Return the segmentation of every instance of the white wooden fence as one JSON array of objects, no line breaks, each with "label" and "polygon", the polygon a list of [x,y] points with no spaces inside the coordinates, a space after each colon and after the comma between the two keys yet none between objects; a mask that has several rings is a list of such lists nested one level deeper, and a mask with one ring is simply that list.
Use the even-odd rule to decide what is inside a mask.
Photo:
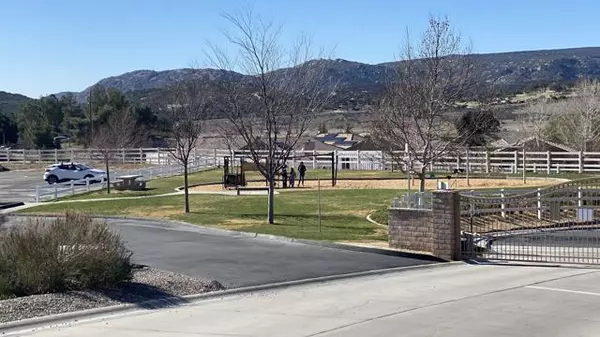
[{"label": "white wooden fence", "polygon": [[[432,171],[439,171],[448,172],[458,168],[463,169],[469,168],[470,172],[487,172],[517,173],[524,171],[545,173],[570,172],[587,173],[600,172],[600,152],[533,152],[511,151],[506,152],[490,151],[464,151],[459,155],[455,154],[444,156],[428,167]],[[2,149],[0,153],[0,162],[23,163],[88,162],[102,161],[102,157],[98,151],[87,149],[46,150],[22,150]],[[394,165],[389,155],[381,151],[335,151],[338,169],[343,170],[391,170]],[[139,148],[135,149],[121,149],[113,150],[114,158],[124,164],[148,164],[169,165],[176,164],[167,149],[155,148]],[[320,151],[298,151],[292,151],[288,166],[296,167],[301,160],[310,169],[330,169],[333,161],[326,155],[332,152]],[[223,165],[223,157],[234,155],[231,151],[219,149],[210,149],[198,148],[193,151],[191,162],[209,158],[218,165]]]},{"label": "white wooden fence", "polygon": [[[103,161],[103,155],[97,150],[92,149],[36,150],[10,149],[0,149],[0,162],[6,162],[18,164],[47,163],[72,162],[80,162],[87,163]],[[113,162],[119,162],[125,164],[146,164],[169,165],[177,164],[170,154],[169,149],[161,148],[130,148],[128,149],[116,149],[111,151]],[[191,163],[201,158],[199,149],[192,153]],[[214,156],[208,157],[213,158]]]},{"label": "white wooden fence", "polygon": [[[600,152],[533,152],[511,151],[507,152],[489,151],[465,151],[459,154],[448,155],[438,159],[435,163],[429,166],[429,171],[446,172],[451,172],[457,169],[464,169],[468,167],[470,172],[501,173],[515,173],[522,172],[524,167],[528,172],[551,173],[569,172],[586,173],[600,172]],[[335,151],[334,154],[337,158],[337,168],[341,170],[389,170],[393,168],[398,168],[389,155],[382,151]],[[287,164],[295,168],[301,160],[309,169],[331,169],[332,161],[326,156],[332,152],[320,151],[293,151]],[[234,154],[226,150],[215,150],[199,149],[197,152],[199,157],[212,156],[214,160],[222,165],[224,156],[230,156]],[[397,155],[404,155],[400,151]]]}]

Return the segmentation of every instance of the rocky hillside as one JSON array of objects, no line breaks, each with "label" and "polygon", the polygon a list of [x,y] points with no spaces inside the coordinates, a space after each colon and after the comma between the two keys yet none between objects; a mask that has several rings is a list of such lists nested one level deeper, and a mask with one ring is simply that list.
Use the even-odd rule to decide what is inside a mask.
[{"label": "rocky hillside", "polygon": [[0,91],[0,113],[7,115],[11,115],[18,111],[20,105],[32,99],[23,95],[10,93],[2,91]]},{"label": "rocky hillside", "polygon": [[[560,85],[569,84],[581,77],[600,77],[600,47],[587,48],[514,52],[474,55],[479,70],[486,81],[507,92],[527,90],[537,86]],[[315,60],[309,62],[326,62],[326,74],[338,84],[338,99],[335,104],[349,103],[358,105],[367,103],[380,93],[386,80],[386,70],[393,66],[394,62],[373,65],[337,59],[335,60]],[[195,78],[208,82],[216,80],[240,80],[246,76],[233,72],[225,72],[213,69],[177,69],[164,71],[139,70],[101,80],[96,84],[117,88],[125,92],[133,93],[136,98],[143,98],[178,81]],[[84,100],[89,92],[89,88],[77,94],[78,99]],[[284,74],[284,69],[277,72]]]}]

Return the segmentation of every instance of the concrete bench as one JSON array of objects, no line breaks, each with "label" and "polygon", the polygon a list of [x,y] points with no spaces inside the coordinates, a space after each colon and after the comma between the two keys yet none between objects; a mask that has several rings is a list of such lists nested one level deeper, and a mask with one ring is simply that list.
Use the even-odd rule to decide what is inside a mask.
[{"label": "concrete bench", "polygon": [[240,192],[243,191],[268,191],[269,189],[269,187],[265,186],[266,187],[256,186],[249,187],[247,186],[237,186],[236,191],[237,191],[237,195],[240,195]]}]

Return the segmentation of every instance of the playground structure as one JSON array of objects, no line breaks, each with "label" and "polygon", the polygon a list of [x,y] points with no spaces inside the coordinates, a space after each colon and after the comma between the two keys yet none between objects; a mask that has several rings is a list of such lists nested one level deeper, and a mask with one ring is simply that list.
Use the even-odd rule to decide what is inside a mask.
[{"label": "playground structure", "polygon": [[240,166],[235,166],[236,157],[226,156],[225,155],[223,163],[224,163],[223,168],[224,171],[223,176],[223,189],[233,188],[237,188],[239,186],[246,186],[246,182],[244,168],[241,157],[240,160]]},{"label": "playground structure", "polygon": [[[250,154],[246,151],[233,151],[231,155],[223,157],[223,178],[222,183],[223,189],[228,189],[232,188],[237,189],[248,186],[248,181],[246,177],[246,172],[260,171],[258,167],[263,160],[265,162],[269,159],[266,157],[259,161],[259,163],[251,162],[247,162],[246,159],[251,158]],[[329,160],[331,163],[331,186],[335,187],[337,182],[338,168],[338,159],[334,152],[326,153],[319,153],[297,154],[287,158],[286,162],[295,163],[304,159],[317,160]],[[277,176],[281,177],[281,172],[277,172]],[[279,177],[276,181],[276,183],[282,179]],[[260,182],[255,180],[253,183]]]}]

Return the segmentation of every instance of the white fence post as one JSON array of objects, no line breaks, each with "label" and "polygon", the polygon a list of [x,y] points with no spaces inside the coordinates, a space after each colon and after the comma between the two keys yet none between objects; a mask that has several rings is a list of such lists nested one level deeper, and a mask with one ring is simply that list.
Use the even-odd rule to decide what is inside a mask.
[{"label": "white fence post", "polygon": [[546,160],[547,169],[547,173],[548,175],[551,174],[551,169],[552,165],[551,160],[551,152],[549,151],[547,151]]},{"label": "white fence post", "polygon": [[578,158],[578,173],[582,174],[583,172],[584,174],[584,156],[583,151],[579,151]]},{"label": "white fence post", "polygon": [[490,173],[490,154],[488,150],[486,150],[485,157],[485,167],[486,173]]},{"label": "white fence post", "polygon": [[90,178],[86,178],[86,191],[89,192],[90,190]]},{"label": "white fence post", "polygon": [[356,170],[360,170],[362,169],[361,164],[361,157],[360,157],[361,155],[360,150],[357,150],[356,153]]},{"label": "white fence post", "polygon": [[519,166],[518,159],[518,151],[514,151],[514,155],[513,172],[514,174],[518,173],[518,164]]},{"label": "white fence post", "polygon": [[581,208],[583,206],[582,195],[582,188],[580,185],[578,188],[577,198],[578,196],[578,208]]},{"label": "white fence post", "polygon": [[143,154],[144,154],[143,150],[141,147],[139,150],[139,162],[140,164],[144,162]]},{"label": "white fence post", "polygon": [[124,147],[121,152],[122,152],[122,163],[125,164],[126,162],[126,158],[125,151]]},{"label": "white fence post", "polygon": [[313,165],[312,169],[316,169],[317,165],[316,155],[316,151],[314,149],[312,154],[313,156]]},{"label": "white fence post", "polygon": [[505,201],[505,191],[504,189],[500,189],[500,195],[502,200],[501,207],[501,215],[503,218],[506,217],[506,213],[505,210],[506,206]]},{"label": "white fence post", "polygon": [[57,185],[59,184],[54,184],[54,199],[57,199],[58,197],[58,187]]},{"label": "white fence post", "polygon": [[537,216],[538,220],[541,220],[542,218],[542,210],[541,195],[540,190],[541,192],[541,188],[538,188],[537,191]]}]

